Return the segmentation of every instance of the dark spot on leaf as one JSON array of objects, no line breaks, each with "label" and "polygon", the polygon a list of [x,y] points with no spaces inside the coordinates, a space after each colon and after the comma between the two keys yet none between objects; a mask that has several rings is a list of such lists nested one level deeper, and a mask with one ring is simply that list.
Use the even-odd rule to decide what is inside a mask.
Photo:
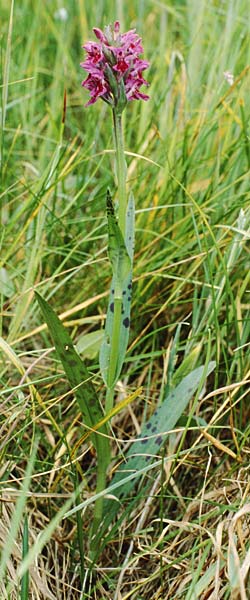
[{"label": "dark spot on leaf", "polygon": [[145,461],[148,462],[149,461],[151,457],[148,455],[145,457]]},{"label": "dark spot on leaf", "polygon": [[142,445],[143,444],[147,444],[148,443],[148,439],[146,438],[145,440],[145,438],[141,440]]},{"label": "dark spot on leaf", "polygon": [[128,284],[128,289],[131,289],[132,287],[132,283]]},{"label": "dark spot on leaf", "polygon": [[128,301],[131,301],[131,296],[128,296]]},{"label": "dark spot on leaf", "polygon": [[113,314],[114,312],[114,305],[113,301],[110,305],[110,310]]},{"label": "dark spot on leaf", "polygon": [[70,367],[74,367],[77,366],[77,361],[75,359],[71,359],[67,361]]},{"label": "dark spot on leaf", "polygon": [[163,440],[162,436],[159,436],[155,439],[155,443],[159,446],[162,444]]},{"label": "dark spot on leaf", "polygon": [[187,393],[188,395],[193,393],[193,388],[191,387],[187,389]]},{"label": "dark spot on leaf", "polygon": [[152,429],[152,431],[154,434],[157,430],[157,428],[155,425]]},{"label": "dark spot on leaf", "polygon": [[111,293],[114,294],[114,289],[111,289]]},{"label": "dark spot on leaf", "polygon": [[123,324],[125,328],[128,328],[130,324],[130,321],[128,317],[127,317],[123,320]]},{"label": "dark spot on leaf", "polygon": [[146,425],[146,428],[149,429],[150,429],[152,425],[149,421]]},{"label": "dark spot on leaf", "polygon": [[126,294],[126,290],[123,290],[122,295],[125,296]]}]

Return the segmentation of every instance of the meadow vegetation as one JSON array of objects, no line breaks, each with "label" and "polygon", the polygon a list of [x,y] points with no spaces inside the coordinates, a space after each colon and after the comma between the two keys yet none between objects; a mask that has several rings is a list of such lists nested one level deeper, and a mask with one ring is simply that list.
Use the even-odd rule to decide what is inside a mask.
[{"label": "meadow vegetation", "polygon": [[[0,596],[2,600],[81,600],[85,599],[144,600],[190,600],[247,599],[250,594],[250,481],[249,477],[250,289],[250,196],[249,185],[250,159],[250,28],[248,0],[133,0],[64,1],[9,0],[0,6],[1,23],[0,240],[0,293],[1,307],[0,356],[1,388],[0,441]],[[155,425],[165,440],[158,453],[153,446],[153,462],[146,464],[136,452],[133,465],[139,474],[131,486],[126,480],[125,497],[119,497],[93,562],[89,542],[96,488],[96,453],[77,403],[35,297],[35,291],[44,297],[60,318],[87,367],[100,402],[104,406],[105,391],[97,359],[105,320],[111,275],[107,251],[106,189],[116,198],[112,121],[109,107],[100,101],[85,109],[89,94],[80,86],[84,75],[78,64],[85,58],[81,45],[93,38],[92,27],[102,27],[118,18],[124,31],[134,27],[143,39],[145,58],[151,62],[147,73],[149,102],[129,102],[124,120],[129,189],[133,190],[136,206],[135,250],[130,338],[125,363],[115,391],[115,408],[110,429],[112,459],[108,474],[108,500],[114,498],[117,473],[145,425],[164,404],[167,408]],[[184,405],[186,378],[199,367],[197,384]]]}]

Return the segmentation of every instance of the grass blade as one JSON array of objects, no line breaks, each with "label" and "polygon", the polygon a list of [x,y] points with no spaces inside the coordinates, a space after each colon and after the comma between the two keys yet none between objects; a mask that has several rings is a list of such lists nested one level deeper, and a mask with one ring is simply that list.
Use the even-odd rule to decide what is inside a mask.
[{"label": "grass blade", "polygon": [[5,573],[7,564],[13,548],[18,532],[26,502],[27,493],[29,489],[32,474],[34,466],[37,448],[37,444],[35,444],[28,462],[24,476],[23,483],[20,496],[17,500],[15,510],[12,517],[11,522],[9,533],[4,547],[2,553],[0,563],[0,579],[3,580]]},{"label": "grass blade", "polygon": [[[28,552],[29,547],[28,540],[28,519],[26,514],[24,521],[23,533],[22,550],[22,559],[23,561]],[[28,600],[29,592],[29,570],[27,570],[22,577],[21,582],[21,600]]]}]

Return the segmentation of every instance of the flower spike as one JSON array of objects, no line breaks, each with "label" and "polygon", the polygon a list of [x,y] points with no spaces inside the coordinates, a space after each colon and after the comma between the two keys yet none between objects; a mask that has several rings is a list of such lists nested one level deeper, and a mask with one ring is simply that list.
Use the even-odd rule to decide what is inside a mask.
[{"label": "flower spike", "polygon": [[95,103],[99,97],[121,113],[125,107],[128,101],[137,100],[148,100],[149,96],[139,90],[142,85],[148,86],[149,85],[142,75],[149,65],[148,61],[140,59],[140,55],[144,52],[141,39],[134,29],[122,34],[120,32],[120,25],[119,21],[115,21],[113,25],[106,26],[103,31],[97,27],[93,29],[95,35],[98,41],[96,42],[89,41],[83,47],[87,54],[85,61],[80,65],[88,74],[87,78],[82,82],[82,86],[89,90],[90,94],[90,99],[86,106],[90,105]]}]

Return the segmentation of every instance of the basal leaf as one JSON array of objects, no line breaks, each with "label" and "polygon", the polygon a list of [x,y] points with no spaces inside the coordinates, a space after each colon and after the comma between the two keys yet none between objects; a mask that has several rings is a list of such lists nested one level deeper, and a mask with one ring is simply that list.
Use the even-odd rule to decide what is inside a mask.
[{"label": "basal leaf", "polygon": [[[56,350],[61,362],[70,386],[74,388],[74,393],[80,408],[83,418],[84,424],[90,428],[94,427],[103,417],[103,413],[93,384],[87,368],[74,348],[72,341],[67,331],[49,304],[35,291],[36,297],[52,338]],[[106,439],[97,433],[93,433],[91,437],[97,452],[103,452],[103,445]],[[105,425],[98,431],[107,434],[107,429]]]},{"label": "basal leaf", "polygon": [[[204,374],[204,366],[198,367],[183,379],[181,383],[166,396],[162,403],[155,411],[149,420],[145,423],[139,436],[131,446],[125,458],[126,459],[115,473],[110,485],[120,482],[130,474],[141,470],[157,457],[166,440],[166,436],[175,427],[177,422],[186,408],[192,397],[199,387],[200,383],[215,369],[215,362],[210,362]],[[114,500],[105,500],[104,511],[105,516],[103,528],[103,533],[116,515],[120,507],[120,502],[126,499],[136,484],[137,480],[136,478],[127,482],[119,487],[116,492],[116,497],[118,501]]]}]

